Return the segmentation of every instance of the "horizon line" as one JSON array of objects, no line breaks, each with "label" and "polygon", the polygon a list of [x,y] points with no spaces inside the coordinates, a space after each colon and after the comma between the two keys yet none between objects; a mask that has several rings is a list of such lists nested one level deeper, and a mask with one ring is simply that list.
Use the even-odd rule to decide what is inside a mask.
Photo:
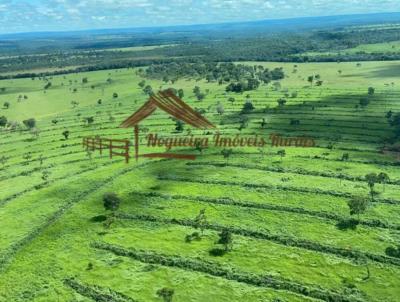
[{"label": "horizon line", "polygon": [[[177,27],[205,26],[220,25],[225,25],[244,23],[255,23],[265,21],[293,20],[304,19],[323,18],[336,17],[357,16],[380,15],[400,14],[400,11],[394,11],[392,12],[361,13],[339,14],[328,15],[308,16],[286,17],[278,18],[256,19],[252,20],[232,21],[217,22],[215,23],[201,23],[181,24],[177,24],[156,25],[124,27],[85,28],[73,30],[48,30],[30,31],[2,33],[0,31],[0,37],[11,35],[43,34],[72,33],[79,33],[101,31],[114,30],[123,30],[154,29],[158,28],[161,29],[165,28],[165,29]],[[400,17],[399,20],[400,23]]]}]

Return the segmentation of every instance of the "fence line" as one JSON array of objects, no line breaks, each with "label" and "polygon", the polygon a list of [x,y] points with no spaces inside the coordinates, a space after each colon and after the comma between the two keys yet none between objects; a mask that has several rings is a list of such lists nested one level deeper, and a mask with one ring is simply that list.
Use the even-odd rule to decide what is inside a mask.
[{"label": "fence line", "polygon": [[[109,150],[109,155],[111,160],[113,156],[120,156],[125,157],[126,163],[129,163],[129,140],[113,139],[104,138],[98,137],[84,137],[82,143],[83,147],[86,147],[86,150],[92,150],[90,151],[100,150],[100,154],[103,154],[103,150]],[[125,152],[114,152],[113,149],[123,150]]]}]

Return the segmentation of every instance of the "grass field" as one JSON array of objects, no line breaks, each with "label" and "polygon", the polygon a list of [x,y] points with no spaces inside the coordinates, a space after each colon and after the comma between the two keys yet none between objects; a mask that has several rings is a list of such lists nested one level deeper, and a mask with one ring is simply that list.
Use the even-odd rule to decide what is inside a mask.
[{"label": "grass field", "polygon": [[[0,109],[0,114],[15,122],[35,117],[40,134],[36,137],[28,131],[0,131],[0,147],[6,159],[0,167],[0,301],[163,301],[156,293],[161,287],[174,289],[173,301],[398,301],[400,294],[400,259],[386,256],[385,249],[400,242],[400,183],[399,160],[392,154],[381,154],[382,140],[392,132],[385,117],[387,111],[400,112],[400,62],[363,62],[360,67],[353,63],[303,63],[260,63],[267,68],[283,67],[287,76],[281,83],[281,90],[275,90],[272,85],[262,85],[255,91],[248,92],[256,110],[248,114],[249,122],[245,129],[239,130],[239,115],[247,95],[225,93],[225,85],[182,78],[172,85],[153,80],[145,80],[156,90],[171,87],[182,88],[185,94],[183,98],[190,106],[206,110],[205,116],[224,134],[258,135],[268,138],[273,132],[292,137],[305,135],[315,138],[315,148],[286,147],[286,156],[280,158],[275,147],[235,149],[228,160],[221,155],[221,149],[209,148],[200,153],[195,150],[175,150],[200,154],[195,161],[133,159],[127,165],[121,157],[109,159],[108,154],[88,153],[82,148],[82,137],[95,135],[133,140],[133,130],[117,127],[148,99],[137,84],[142,80],[133,69],[111,70],[51,77],[52,86],[46,92],[44,79],[0,80],[0,105],[8,101],[11,107]],[[349,217],[347,202],[354,195],[368,196],[369,188],[364,178],[366,174],[385,172],[390,176],[390,183],[376,185],[377,196],[361,219],[356,229],[342,229],[339,222]],[[174,121],[159,110],[141,124],[141,152],[154,152],[146,144],[146,131],[177,137]],[[102,199],[105,192],[115,192],[123,199],[116,220],[109,229],[100,222],[105,213]],[[228,228],[233,234],[233,249],[222,256],[213,256],[208,252],[216,246],[219,231]],[[203,208],[208,220],[201,240],[185,242],[185,237],[196,231],[194,219]],[[367,108],[355,108],[370,86],[375,88],[375,94]],[[192,91],[196,85],[209,92],[202,102],[197,101]],[[215,131],[196,130],[185,124],[184,132],[212,137]],[[282,108],[278,108],[277,100],[292,91],[298,93]],[[307,76],[320,74],[323,86],[310,86]],[[224,115],[217,113],[218,102],[224,105]],[[92,116],[95,122],[89,126],[82,120]],[[264,117],[268,123],[264,130],[259,126]],[[300,125],[290,125],[291,118],[300,120]],[[71,131],[67,141],[61,133]],[[341,160],[344,153],[350,154],[347,161]],[[88,79],[88,84],[82,84],[83,77]],[[227,102],[232,95],[236,102]]]},{"label": "grass field", "polygon": [[362,44],[352,48],[345,49],[341,51],[331,52],[309,52],[303,54],[309,56],[318,56],[345,55],[349,55],[361,53],[372,54],[400,53],[400,41],[394,41],[392,42],[379,43],[367,44]]}]

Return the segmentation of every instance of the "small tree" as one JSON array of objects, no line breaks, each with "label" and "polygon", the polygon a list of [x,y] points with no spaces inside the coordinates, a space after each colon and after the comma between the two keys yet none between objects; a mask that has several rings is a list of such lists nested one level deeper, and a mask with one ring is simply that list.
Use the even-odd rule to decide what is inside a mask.
[{"label": "small tree", "polygon": [[44,90],[50,89],[49,88],[53,85],[51,84],[53,83],[49,82],[44,86]]},{"label": "small tree", "polygon": [[217,106],[217,112],[219,115],[223,115],[224,113],[224,108],[222,104],[220,102]]},{"label": "small tree", "polygon": [[373,200],[374,197],[374,187],[377,182],[379,182],[379,179],[377,174],[375,173],[370,173],[365,176],[365,179],[370,189],[370,193]]},{"label": "small tree", "polygon": [[389,174],[387,174],[383,172],[382,172],[378,174],[377,178],[379,183],[383,184],[383,191],[385,191],[385,184],[390,181],[390,179],[388,175]]},{"label": "small tree", "polygon": [[277,102],[279,107],[283,107],[286,103],[287,102],[286,99],[282,98],[278,99]]},{"label": "small tree", "polygon": [[116,193],[110,192],[109,193],[105,193],[103,196],[103,204],[106,211],[111,211],[111,215],[108,216],[106,221],[104,222],[104,226],[108,229],[115,220],[115,213],[118,209],[120,205],[121,201],[121,200],[117,195]]},{"label": "small tree", "polygon": [[360,214],[363,214],[366,210],[368,207],[369,203],[368,199],[363,197],[357,196],[356,196],[352,198],[347,202],[350,212],[350,215],[357,215],[358,221],[360,218]]},{"label": "small tree", "polygon": [[117,211],[122,200],[117,196],[117,194],[113,192],[108,192],[103,195],[103,200],[104,208],[108,211],[112,211],[110,212],[115,213],[116,209]]},{"label": "small tree", "polygon": [[368,98],[367,98],[364,97],[360,99],[359,103],[362,108],[366,108],[364,107],[368,106],[369,102],[370,102]]},{"label": "small tree", "polygon": [[24,120],[23,123],[28,129],[31,129],[35,127],[36,125],[36,120],[33,118],[29,118],[31,119]]},{"label": "small tree", "polygon": [[309,76],[307,79],[307,80],[311,85],[312,87],[314,80],[314,76]]},{"label": "small tree", "polygon": [[1,116],[0,119],[0,127],[5,127],[7,125],[7,121],[8,121],[6,117],[5,116]]},{"label": "small tree", "polygon": [[143,90],[144,93],[150,96],[153,95],[153,90],[151,86],[150,85],[146,85],[144,89]]},{"label": "small tree", "polygon": [[161,298],[162,298],[164,302],[172,302],[172,299],[174,294],[174,290],[169,288],[162,288],[157,291],[157,295]]},{"label": "small tree", "polygon": [[232,104],[235,102],[235,98],[233,97],[231,97],[227,100]]},{"label": "small tree", "polygon": [[208,223],[207,220],[205,213],[205,211],[207,210],[203,209],[201,210],[200,210],[199,214],[195,217],[194,221],[195,225],[194,224],[195,229],[200,229],[202,237],[204,234],[204,230],[206,227]]},{"label": "small tree", "polygon": [[231,149],[223,149],[221,152],[221,153],[228,163],[228,161],[233,152],[233,150]]},{"label": "small tree", "polygon": [[176,124],[175,130],[179,132],[182,132],[184,129],[184,122],[180,121],[182,120],[178,120],[177,119]]},{"label": "small tree", "polygon": [[118,98],[118,93],[114,92],[113,95],[114,100],[115,99]]},{"label": "small tree", "polygon": [[253,103],[249,100],[247,100],[243,106],[242,111],[242,113],[247,114],[245,113],[249,113],[255,109]]},{"label": "small tree", "polygon": [[278,154],[281,158],[281,161],[284,159],[282,158],[286,156],[286,152],[283,148],[282,150],[278,150],[277,152],[277,156]]},{"label": "small tree", "polygon": [[68,140],[70,133],[70,131],[66,130],[62,132],[63,137],[64,135],[65,140]]},{"label": "small tree", "polygon": [[199,92],[196,96],[199,102],[200,101],[204,100],[204,99],[206,95],[205,94],[200,92],[200,94]]},{"label": "small tree", "polygon": [[267,126],[267,122],[265,118],[263,118],[261,124],[261,128],[263,129]]},{"label": "small tree", "polygon": [[90,125],[93,124],[94,120],[94,117],[89,117],[85,118],[85,120],[89,126]]},{"label": "small tree", "polygon": [[219,234],[219,238],[218,243],[223,245],[226,252],[231,250],[232,249],[232,245],[233,241],[232,235],[230,231],[226,229],[225,229],[220,233]]},{"label": "small tree", "polygon": [[4,104],[3,105],[5,109],[9,109],[10,105],[10,103],[8,102],[4,102]]},{"label": "small tree", "polygon": [[371,87],[369,87],[368,90],[368,95],[371,96],[375,94],[375,88]]},{"label": "small tree", "polygon": [[178,92],[178,96],[181,100],[184,96],[184,92],[183,89],[179,89]]},{"label": "small tree", "polygon": [[143,89],[146,83],[146,82],[147,81],[143,80],[138,83],[139,87]]}]

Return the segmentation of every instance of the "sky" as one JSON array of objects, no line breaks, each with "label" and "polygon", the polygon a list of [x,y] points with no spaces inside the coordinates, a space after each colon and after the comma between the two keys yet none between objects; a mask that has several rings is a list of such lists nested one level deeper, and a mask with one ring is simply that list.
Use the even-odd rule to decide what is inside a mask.
[{"label": "sky", "polygon": [[119,28],[176,25],[214,23],[268,19],[363,13],[393,12],[400,11],[400,0],[263,0],[168,0],[74,0],[0,0],[0,33],[7,33],[41,31],[62,31],[107,28]]}]

